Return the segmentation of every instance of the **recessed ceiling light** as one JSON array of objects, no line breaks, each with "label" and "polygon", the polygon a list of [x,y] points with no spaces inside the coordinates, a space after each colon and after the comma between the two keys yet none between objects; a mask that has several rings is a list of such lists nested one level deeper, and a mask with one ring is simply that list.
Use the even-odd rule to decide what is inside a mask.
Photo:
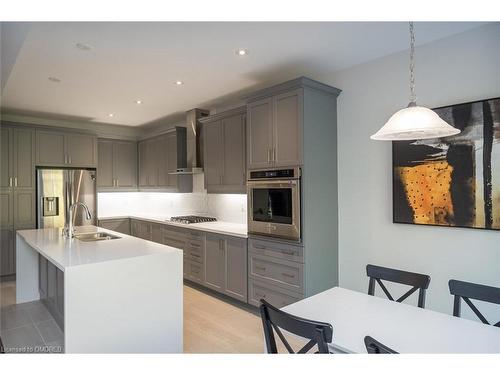
[{"label": "recessed ceiling light", "polygon": [[55,83],[59,83],[62,81],[59,78],[51,76],[50,77],[49,75],[48,80]]},{"label": "recessed ceiling light", "polygon": [[174,83],[179,86],[184,84],[184,82],[179,80],[178,80]]},{"label": "recessed ceiling light", "polygon": [[249,53],[247,49],[246,49],[241,48],[236,51],[236,53],[237,55],[242,56],[248,55]]},{"label": "recessed ceiling light", "polygon": [[93,47],[91,45],[84,43],[76,43],[76,47],[81,50],[87,51],[92,49]]},{"label": "recessed ceiling light", "polygon": [[113,113],[109,113],[108,116],[110,117],[114,117],[114,114]]},{"label": "recessed ceiling light", "polygon": [[142,100],[135,100],[135,103],[138,104],[142,104]]}]

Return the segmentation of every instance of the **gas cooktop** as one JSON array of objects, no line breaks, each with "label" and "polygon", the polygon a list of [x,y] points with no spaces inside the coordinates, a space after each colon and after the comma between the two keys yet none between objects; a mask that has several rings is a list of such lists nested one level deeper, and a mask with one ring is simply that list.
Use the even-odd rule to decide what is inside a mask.
[{"label": "gas cooktop", "polygon": [[184,216],[171,217],[169,221],[177,222],[185,224],[201,223],[208,222],[212,222],[217,221],[217,219],[213,217],[200,216],[194,215],[188,215]]}]

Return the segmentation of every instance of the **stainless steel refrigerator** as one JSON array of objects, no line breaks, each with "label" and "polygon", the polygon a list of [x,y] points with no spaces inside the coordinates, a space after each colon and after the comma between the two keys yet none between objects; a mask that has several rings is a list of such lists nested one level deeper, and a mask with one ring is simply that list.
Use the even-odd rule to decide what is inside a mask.
[{"label": "stainless steel refrigerator", "polygon": [[87,220],[82,207],[78,206],[73,210],[73,223],[75,226],[86,225],[97,225],[97,205],[96,182],[96,173],[95,169],[62,169],[38,168],[36,173],[37,179],[37,228],[62,228],[65,224],[65,220],[69,210],[69,206],[76,202],[81,202],[87,205],[92,215],[92,220]]}]

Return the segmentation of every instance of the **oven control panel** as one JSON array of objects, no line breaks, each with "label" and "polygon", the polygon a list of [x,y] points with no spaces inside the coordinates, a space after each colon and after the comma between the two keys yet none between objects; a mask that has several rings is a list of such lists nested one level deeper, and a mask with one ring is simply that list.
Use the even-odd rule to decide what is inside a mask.
[{"label": "oven control panel", "polygon": [[249,180],[262,179],[295,179],[300,177],[299,168],[291,168],[287,169],[283,169],[263,170],[249,171]]}]

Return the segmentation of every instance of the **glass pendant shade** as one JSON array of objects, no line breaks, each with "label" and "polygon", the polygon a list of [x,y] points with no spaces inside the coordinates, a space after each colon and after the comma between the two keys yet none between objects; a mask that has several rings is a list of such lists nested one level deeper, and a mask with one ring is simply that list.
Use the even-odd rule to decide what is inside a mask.
[{"label": "glass pendant shade", "polygon": [[411,105],[406,108],[400,110],[391,116],[384,126],[369,138],[375,140],[385,140],[390,141],[407,140],[428,139],[445,137],[455,135],[461,132],[459,129],[453,127],[440,118],[437,113],[428,108],[415,105]]}]

